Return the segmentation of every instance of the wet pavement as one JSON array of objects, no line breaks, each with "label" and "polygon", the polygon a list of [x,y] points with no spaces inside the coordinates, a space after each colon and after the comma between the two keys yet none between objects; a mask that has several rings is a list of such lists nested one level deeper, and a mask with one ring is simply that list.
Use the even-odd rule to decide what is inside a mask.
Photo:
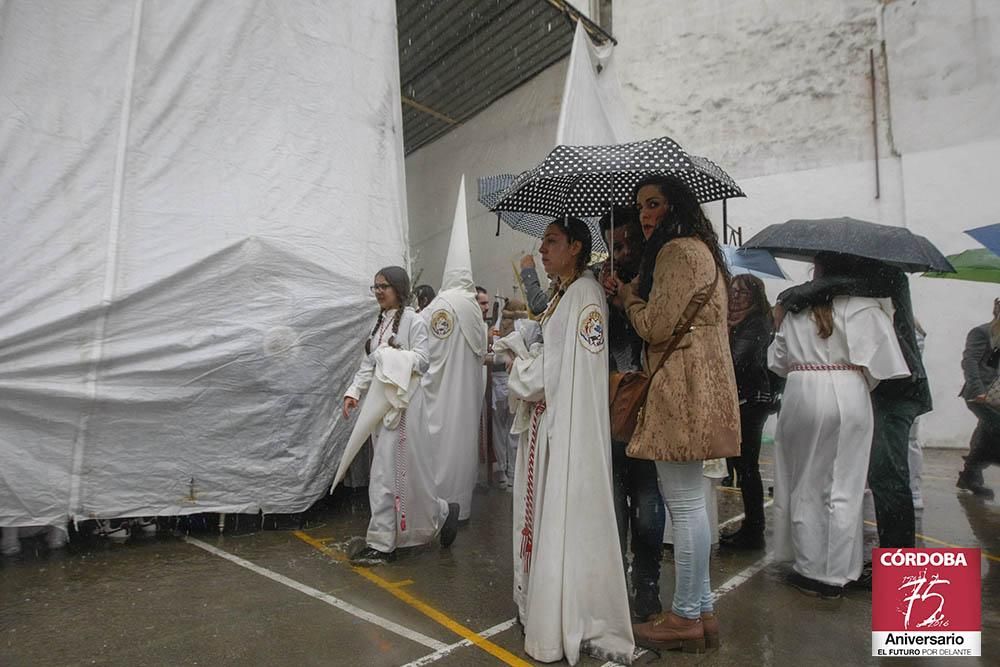
[{"label": "wet pavement", "polygon": [[[0,665],[405,665],[454,665],[529,664],[511,602],[511,495],[496,488],[476,493],[472,518],[449,551],[433,546],[405,552],[394,562],[366,570],[352,568],[343,557],[364,533],[368,517],[364,497],[338,497],[308,513],[301,530],[258,530],[255,517],[228,517],[226,533],[219,537],[213,519],[190,530],[166,531],[118,544],[92,537],[74,539],[68,549],[48,553],[38,542],[25,541],[21,557],[0,559]],[[713,554],[711,581],[721,595],[716,606],[723,624],[722,649],[703,655],[643,654],[635,664],[654,663],[800,665],[871,664],[871,593],[855,590],[835,602],[807,597],[782,582],[783,570],[763,562],[763,552]],[[925,450],[924,509],[919,523],[920,546],[981,546],[983,550],[983,659],[969,658],[961,664],[999,664],[1000,651],[1000,505],[955,490],[961,451]],[[731,519],[742,510],[737,491],[720,489],[720,521]],[[673,586],[672,559],[665,554],[661,578],[663,599],[668,600]],[[772,449],[766,445],[762,457],[764,477],[771,478]],[[986,472],[987,483],[1000,491],[1000,468]],[[582,665],[603,665],[602,661],[584,659]]]}]

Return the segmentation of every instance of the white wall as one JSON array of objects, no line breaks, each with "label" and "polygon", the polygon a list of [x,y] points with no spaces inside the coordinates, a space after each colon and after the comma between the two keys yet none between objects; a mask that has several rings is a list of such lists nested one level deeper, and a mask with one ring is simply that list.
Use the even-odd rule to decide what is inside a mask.
[{"label": "white wall", "polygon": [[536,249],[538,241],[501,224],[500,237],[496,236],[496,217],[477,201],[476,178],[505,172],[518,173],[541,161],[554,146],[560,103],[567,64],[565,60],[549,68],[530,81],[499,100],[469,121],[438,140],[414,152],[405,159],[413,272],[420,275],[419,281],[438,289],[442,276],[460,178],[465,173],[473,272],[478,283],[494,293],[498,290],[510,297],[514,281],[511,258]]},{"label": "white wall", "polygon": [[[711,156],[738,179],[749,198],[729,203],[730,223],[742,226],[745,240],[767,225],[795,217],[851,216],[889,224],[904,225],[929,238],[947,254],[978,245],[960,231],[1000,221],[1000,206],[989,194],[1000,153],[1000,3],[965,0],[944,3],[865,0],[717,0],[692,3],[681,0],[630,0],[615,3],[614,22],[626,95],[640,136],[671,135],[690,150]],[[925,355],[936,408],[923,422],[923,436],[930,445],[965,446],[975,422],[956,395],[961,385],[960,358],[967,329],[988,319],[995,286],[912,277],[915,312],[929,333]],[[876,56],[880,197],[876,200],[869,53],[873,48]],[[805,265],[784,262],[794,280],[807,277]],[[775,280],[768,285],[772,297],[787,284]],[[717,207],[710,207],[715,221],[720,219]]]}]

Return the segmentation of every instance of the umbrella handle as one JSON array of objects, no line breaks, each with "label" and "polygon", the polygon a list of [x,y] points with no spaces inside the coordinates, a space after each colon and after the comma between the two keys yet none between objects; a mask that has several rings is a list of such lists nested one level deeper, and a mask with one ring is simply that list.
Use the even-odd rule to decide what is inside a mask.
[{"label": "umbrella handle", "polygon": [[614,211],[614,204],[613,201],[610,205],[610,241],[608,251],[609,255],[610,271],[611,275],[614,276],[614,257],[613,253],[615,228]]},{"label": "umbrella handle", "polygon": [[497,237],[501,236],[500,235],[501,216],[500,212],[497,212],[497,227],[495,235]]}]

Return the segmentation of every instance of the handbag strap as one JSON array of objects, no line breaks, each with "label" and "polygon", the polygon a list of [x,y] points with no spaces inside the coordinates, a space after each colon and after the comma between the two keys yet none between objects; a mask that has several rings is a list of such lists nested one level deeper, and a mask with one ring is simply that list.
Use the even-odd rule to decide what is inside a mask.
[{"label": "handbag strap", "polygon": [[715,276],[710,286],[709,286],[705,300],[698,304],[692,314],[687,319],[680,331],[676,333],[668,346],[664,352],[662,357],[656,368],[650,373],[649,377],[652,378],[663,366],[667,360],[677,348],[680,343],[682,338],[689,332],[694,321],[698,315],[711,298],[715,290],[719,277],[719,271],[717,263],[715,266]]}]

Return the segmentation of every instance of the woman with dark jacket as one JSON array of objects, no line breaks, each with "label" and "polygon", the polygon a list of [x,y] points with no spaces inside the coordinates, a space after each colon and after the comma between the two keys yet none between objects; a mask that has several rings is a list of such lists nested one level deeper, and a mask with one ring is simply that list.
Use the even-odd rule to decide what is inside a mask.
[{"label": "woman with dark jacket", "polygon": [[742,274],[734,277],[730,286],[728,321],[730,344],[740,406],[741,442],[740,455],[731,459],[735,464],[740,481],[745,518],[739,530],[721,537],[720,546],[737,549],[763,549],[765,530],[763,489],[759,465],[759,458],[763,427],[771,408],[772,398],[767,361],[767,350],[773,336],[771,309],[762,280],[752,275]]}]

